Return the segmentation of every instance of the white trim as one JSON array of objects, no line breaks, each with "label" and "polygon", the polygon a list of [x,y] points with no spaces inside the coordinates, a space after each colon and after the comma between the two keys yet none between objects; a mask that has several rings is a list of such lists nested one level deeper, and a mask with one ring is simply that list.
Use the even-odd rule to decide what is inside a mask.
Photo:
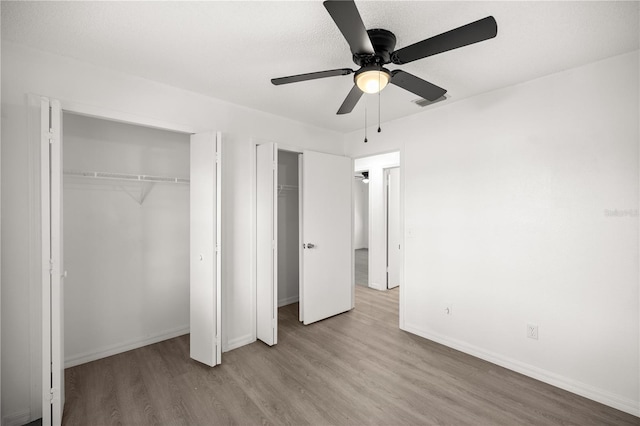
[{"label": "white trim", "polygon": [[405,327],[400,327],[404,330],[419,336],[492,363],[570,392],[598,402],[636,416],[640,416],[640,404],[635,401],[569,378],[504,356],[447,336],[423,330],[416,326],[405,323]]},{"label": "white trim", "polygon": [[377,290],[382,291],[386,290],[386,285],[384,285],[384,286],[377,283],[370,282],[368,286],[370,288]]},{"label": "white trim", "polygon": [[399,328],[403,329],[405,325],[404,313],[405,299],[404,283],[405,271],[405,201],[405,195],[404,191],[405,187],[405,172],[404,145],[400,149],[400,185],[399,189],[400,193],[400,210],[399,214],[400,224],[400,257],[399,261],[400,265],[399,278]]},{"label": "white trim", "polygon": [[223,165],[222,160],[223,156],[222,141],[222,132],[218,131],[216,135],[216,194],[215,206],[216,210],[216,275],[215,279],[216,291],[216,366],[222,363],[222,340],[223,335],[222,328],[222,284],[223,286],[222,273],[223,242],[222,235],[222,175]]},{"label": "white trim", "polygon": [[128,124],[178,132],[189,134],[195,134],[199,131],[191,126],[159,120],[134,114],[124,112],[61,99],[60,102],[62,110],[66,112],[105,120],[109,120]]},{"label": "white trim", "polygon": [[2,426],[20,426],[24,425],[28,423],[32,420],[30,416],[30,410],[27,409],[22,411],[7,415],[2,418]]},{"label": "white trim", "polygon": [[189,325],[185,325],[148,336],[132,339],[125,342],[107,346],[94,350],[69,357],[65,359],[65,369],[86,363],[142,347],[184,335],[189,333]]},{"label": "white trim", "polygon": [[257,340],[257,210],[257,172],[256,168],[257,154],[257,146],[262,142],[256,138],[251,138],[249,159],[250,163],[250,188],[249,192],[250,204],[250,266],[250,276],[251,278],[249,296],[250,300],[250,317],[251,331],[249,335],[241,336],[227,341],[225,352],[241,346],[236,342],[247,342],[245,344],[251,343]]},{"label": "white trim", "polygon": [[[355,205],[356,183],[356,179],[351,179],[351,248],[351,310],[355,309],[356,300],[355,291],[355,261],[356,263],[355,253],[356,249],[355,244]],[[351,157],[351,170],[355,170],[355,160]],[[367,243],[368,246],[368,240]]]},{"label": "white trim", "polygon": [[299,302],[299,296],[292,296],[290,297],[278,300],[278,308],[284,306],[295,303]]},{"label": "white trim", "polygon": [[245,335],[229,340],[226,346],[223,351],[226,352],[233,350],[251,343],[256,342],[255,336],[250,333]]}]

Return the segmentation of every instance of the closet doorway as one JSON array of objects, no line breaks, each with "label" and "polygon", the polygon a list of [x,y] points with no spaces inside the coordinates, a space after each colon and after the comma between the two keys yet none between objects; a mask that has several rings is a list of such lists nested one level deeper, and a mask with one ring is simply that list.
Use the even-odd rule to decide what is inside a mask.
[{"label": "closet doorway", "polygon": [[39,112],[40,138],[34,137],[34,153],[39,163],[37,192],[41,196],[39,248],[42,265],[42,367],[43,425],[60,424],[64,406],[64,368],[104,357],[190,332],[190,357],[213,367],[221,362],[220,280],[221,136],[213,132],[194,134],[179,126],[145,120],[141,123],[125,115],[111,112],[96,115],[96,109],[57,101],[42,97],[29,97],[30,105]]},{"label": "closet doorway", "polygon": [[189,135],[73,114],[64,112],[63,117],[63,248],[67,277],[65,281],[64,318],[65,368],[189,333]]},{"label": "closet doorway", "polygon": [[267,142],[256,145],[256,337],[269,345],[277,344],[278,307],[299,301],[299,321],[306,325],[353,309],[353,272],[351,182],[352,159],[346,157],[312,151],[279,150],[277,144]]}]

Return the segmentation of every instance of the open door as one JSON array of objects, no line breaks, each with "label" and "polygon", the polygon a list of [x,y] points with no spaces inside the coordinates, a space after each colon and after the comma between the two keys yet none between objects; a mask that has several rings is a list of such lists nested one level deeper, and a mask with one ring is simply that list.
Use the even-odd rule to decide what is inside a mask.
[{"label": "open door", "polygon": [[209,132],[191,135],[190,160],[190,337],[190,358],[210,366],[221,364],[221,133]]},{"label": "open door", "polygon": [[43,377],[42,390],[43,394],[42,425],[61,425],[64,405],[64,357],[63,314],[63,284],[62,215],[62,166],[61,109],[58,101],[41,98],[41,135],[40,139],[41,201],[42,293]]},{"label": "open door", "polygon": [[273,143],[265,143],[256,146],[256,279],[256,338],[271,346],[277,343],[277,312],[278,291],[277,270],[277,194],[278,158],[277,145]]},{"label": "open door", "polygon": [[396,167],[386,170],[387,178],[387,289],[398,287],[400,280],[400,195],[399,197],[400,186],[399,182],[400,178],[400,169]]},{"label": "open door", "polygon": [[301,238],[303,245],[301,259],[300,304],[301,319],[305,325],[348,311],[353,307],[353,278],[352,193],[352,160],[346,157],[309,151],[304,151],[302,156],[301,185]]}]

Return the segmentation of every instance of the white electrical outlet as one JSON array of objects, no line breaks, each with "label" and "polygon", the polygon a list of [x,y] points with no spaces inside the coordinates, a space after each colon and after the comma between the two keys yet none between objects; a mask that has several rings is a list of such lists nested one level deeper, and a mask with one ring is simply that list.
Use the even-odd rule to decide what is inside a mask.
[{"label": "white electrical outlet", "polygon": [[527,324],[527,337],[533,339],[538,340],[538,326],[534,324]]}]

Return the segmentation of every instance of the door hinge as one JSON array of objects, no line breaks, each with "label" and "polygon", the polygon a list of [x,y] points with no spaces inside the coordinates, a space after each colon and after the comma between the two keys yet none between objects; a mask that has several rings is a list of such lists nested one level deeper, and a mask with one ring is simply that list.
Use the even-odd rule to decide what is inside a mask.
[{"label": "door hinge", "polygon": [[276,324],[276,319],[274,318],[272,318],[272,322],[271,327],[273,329],[275,329],[277,322]]},{"label": "door hinge", "polygon": [[53,403],[53,401],[57,396],[58,390],[55,388],[50,388],[49,393],[49,399],[50,403]]},{"label": "door hinge", "polygon": [[53,275],[54,265],[53,259],[49,259],[49,271],[50,275]]},{"label": "door hinge", "polygon": [[218,253],[219,251],[219,247],[216,243],[215,252]]},{"label": "door hinge", "polygon": [[220,156],[219,152],[216,152],[215,155],[215,162],[218,163],[220,162]]}]

